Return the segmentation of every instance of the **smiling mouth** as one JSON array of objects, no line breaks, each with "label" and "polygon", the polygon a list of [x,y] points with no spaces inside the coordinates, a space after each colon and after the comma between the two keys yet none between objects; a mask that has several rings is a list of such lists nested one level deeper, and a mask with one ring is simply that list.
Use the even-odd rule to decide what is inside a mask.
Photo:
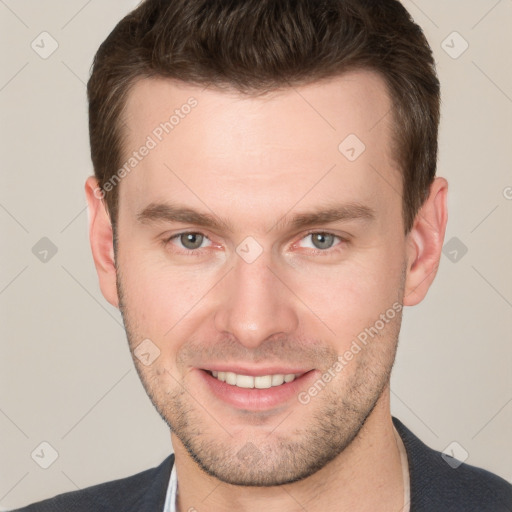
[{"label": "smiling mouth", "polygon": [[214,371],[204,370],[213,377],[220,381],[236,387],[249,389],[253,388],[258,389],[266,389],[280,386],[284,384],[292,382],[303,374],[273,374],[258,376],[253,376],[238,374],[231,372]]}]

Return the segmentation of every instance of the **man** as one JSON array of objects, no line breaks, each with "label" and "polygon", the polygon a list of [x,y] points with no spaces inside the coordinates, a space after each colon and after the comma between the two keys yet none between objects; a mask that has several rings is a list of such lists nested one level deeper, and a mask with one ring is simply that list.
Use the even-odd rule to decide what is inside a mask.
[{"label": "man", "polygon": [[91,151],[95,174],[86,184],[92,250],[102,293],[122,313],[134,362],[148,395],[170,429],[174,453],[158,467],[131,477],[66,494],[22,509],[28,511],[223,511],[228,510],[473,511],[512,511],[512,485],[487,471],[464,464],[454,469],[390,414],[390,381],[404,306],[416,306],[425,296],[437,272],[447,219],[445,178],[435,177],[439,115],[439,85],[430,48],[421,31],[398,1],[334,0],[319,1],[255,0],[147,0],[120,22],[99,49],[88,85]]}]

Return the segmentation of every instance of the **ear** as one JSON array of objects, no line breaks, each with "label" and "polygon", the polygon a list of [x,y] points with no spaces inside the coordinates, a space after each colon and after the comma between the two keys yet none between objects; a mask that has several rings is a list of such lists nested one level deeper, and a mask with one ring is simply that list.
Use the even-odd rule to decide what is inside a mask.
[{"label": "ear", "polygon": [[89,238],[93,257],[99,280],[100,288],[105,299],[117,309],[119,305],[116,283],[116,274],[113,244],[113,232],[110,217],[107,210],[103,192],[100,188],[97,180],[94,176],[90,176],[86,181],[85,186],[86,197],[88,206],[89,226]]},{"label": "ear", "polygon": [[431,185],[429,195],[416,216],[413,226],[406,239],[407,249],[407,274],[403,302],[405,306],[414,306],[423,300],[435,277],[438,268],[445,235],[445,231],[448,218],[447,209],[447,198],[448,184],[445,178],[437,177]]}]

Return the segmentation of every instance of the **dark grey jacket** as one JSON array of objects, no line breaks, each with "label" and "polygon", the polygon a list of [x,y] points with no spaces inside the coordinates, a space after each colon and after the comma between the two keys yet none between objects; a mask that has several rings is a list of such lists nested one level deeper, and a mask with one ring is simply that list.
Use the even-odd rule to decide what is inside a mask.
[{"label": "dark grey jacket", "polygon": [[[444,460],[441,453],[430,448],[421,441],[397,419],[393,418],[394,424],[401,436],[407,452],[410,474],[411,496],[411,512],[512,512],[512,485],[501,478],[485,470],[463,463],[455,469]],[[132,476],[96,485],[88,488],[59,495],[51,499],[27,506],[14,512],[163,512],[167,488],[174,459],[173,453],[158,466]]]}]

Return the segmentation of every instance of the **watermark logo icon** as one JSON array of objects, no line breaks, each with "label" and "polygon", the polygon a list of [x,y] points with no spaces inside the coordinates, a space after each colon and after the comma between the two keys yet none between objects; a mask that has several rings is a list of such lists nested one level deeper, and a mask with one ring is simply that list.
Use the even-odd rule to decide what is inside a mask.
[{"label": "watermark logo icon", "polygon": [[445,256],[453,263],[457,263],[465,256],[468,251],[467,247],[460,239],[456,237],[452,237],[444,246],[442,251]]},{"label": "watermark logo icon", "polygon": [[51,260],[58,250],[57,246],[47,237],[42,237],[32,248],[32,252],[42,263],[46,263]]},{"label": "watermark logo icon", "polygon": [[58,46],[58,42],[54,39],[52,35],[45,31],[42,31],[31,43],[31,48],[43,59],[47,59],[57,50]]},{"label": "watermark logo icon", "polygon": [[457,59],[469,48],[469,44],[458,31],[454,31],[446,37],[441,44],[442,49],[453,59]]},{"label": "watermark logo icon", "polygon": [[465,450],[463,446],[456,441],[452,441],[443,451],[441,455],[443,459],[451,468],[456,469],[469,457],[469,453]]},{"label": "watermark logo icon", "polygon": [[356,161],[366,149],[366,147],[362,140],[354,134],[350,134],[339,144],[338,149],[350,162]]},{"label": "watermark logo icon", "polygon": [[237,453],[237,458],[245,464],[252,466],[258,463],[258,462],[263,456],[260,450],[251,442],[247,442]]},{"label": "watermark logo icon", "polygon": [[252,263],[262,254],[263,250],[262,246],[256,241],[252,236],[247,237],[237,246],[236,251],[239,256],[247,263]]},{"label": "watermark logo icon", "polygon": [[57,451],[47,441],[43,441],[35,448],[31,454],[31,458],[43,469],[48,469],[57,459],[59,455]]},{"label": "watermark logo icon", "polygon": [[150,366],[160,355],[160,350],[158,346],[149,339],[144,339],[134,350],[134,354],[140,362],[146,366]]}]

